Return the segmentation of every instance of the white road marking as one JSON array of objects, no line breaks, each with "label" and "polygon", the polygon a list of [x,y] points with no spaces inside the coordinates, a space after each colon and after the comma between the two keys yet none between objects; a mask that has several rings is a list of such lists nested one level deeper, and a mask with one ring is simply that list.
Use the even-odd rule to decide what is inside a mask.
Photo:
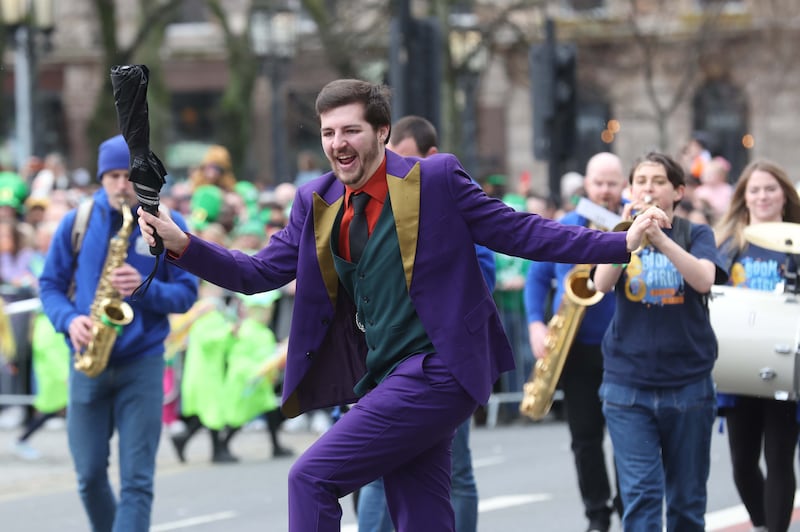
[{"label": "white road marking", "polygon": [[473,469],[477,469],[490,466],[501,464],[506,462],[505,457],[498,455],[494,456],[490,456],[479,459],[473,459]]},{"label": "white road marking", "polygon": [[202,516],[198,516],[173,522],[156,525],[150,528],[150,532],[163,532],[188,528],[199,525],[220,521],[227,520],[235,518],[238,514],[232,511],[228,511]]},{"label": "white road marking", "polygon": [[547,501],[552,499],[551,494],[523,494],[519,495],[512,495],[493,497],[482,500],[480,500],[478,509],[479,513],[487,512],[528,504]]},{"label": "white road marking", "polygon": [[[705,517],[706,527],[706,531],[711,532],[724,529],[736,525],[749,522],[749,515],[743,505],[738,505],[716,511],[707,513]],[[800,507],[800,490],[795,492],[795,501],[794,508]]]},{"label": "white road marking", "polygon": [[[479,513],[489,512],[506,508],[550,500],[553,498],[548,494],[521,494],[519,495],[511,495],[488,498],[484,500],[480,500],[478,509]],[[341,532],[357,532],[358,528],[357,524],[343,524],[341,528]]]}]

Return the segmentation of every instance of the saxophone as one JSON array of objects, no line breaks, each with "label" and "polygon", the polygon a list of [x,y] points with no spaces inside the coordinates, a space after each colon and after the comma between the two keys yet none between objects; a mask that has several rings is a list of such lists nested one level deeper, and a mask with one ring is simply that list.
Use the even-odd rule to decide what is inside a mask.
[{"label": "saxophone", "polygon": [[576,265],[564,278],[565,292],[558,310],[548,323],[548,330],[545,340],[546,355],[536,361],[533,372],[523,388],[523,398],[520,404],[520,412],[536,421],[545,417],[551,408],[556,387],[570,349],[588,306],[594,305],[602,299],[603,294],[595,289],[590,279],[591,265]]},{"label": "saxophone", "polygon": [[92,338],[86,349],[81,353],[75,353],[74,368],[91,377],[96,377],[105,369],[112,349],[118,335],[124,326],[133,320],[133,311],[129,304],[123,301],[119,293],[110,283],[111,272],[125,263],[127,257],[128,241],[133,230],[134,222],[130,209],[123,199],[119,209],[123,217],[122,227],[110,241],[108,251],[90,310],[90,315],[93,321]]}]

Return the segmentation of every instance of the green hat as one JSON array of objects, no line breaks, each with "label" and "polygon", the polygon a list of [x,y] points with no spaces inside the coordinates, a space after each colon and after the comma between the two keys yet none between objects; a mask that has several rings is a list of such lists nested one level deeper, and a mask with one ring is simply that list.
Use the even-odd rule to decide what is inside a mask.
[{"label": "green hat", "polygon": [[498,186],[502,186],[506,184],[507,179],[505,175],[501,174],[492,174],[486,177],[486,182],[492,185]]},{"label": "green hat", "polygon": [[264,224],[260,220],[254,219],[250,219],[238,224],[234,230],[234,236],[246,236],[244,235],[265,237]]},{"label": "green hat", "polygon": [[208,223],[215,222],[220,213],[223,201],[223,192],[219,187],[212,185],[204,185],[199,187],[194,191],[191,202],[191,221],[193,226],[198,229],[206,227]]},{"label": "green hat", "polygon": [[3,170],[0,174],[0,206],[10,206],[18,210],[23,204],[28,195],[28,187],[24,180],[16,173]]},{"label": "green hat", "polygon": [[518,194],[508,193],[503,196],[502,201],[517,211],[525,212],[527,209],[525,198]]},{"label": "green hat", "polygon": [[236,193],[241,196],[244,201],[245,205],[249,206],[257,204],[259,196],[259,192],[256,186],[252,183],[248,181],[238,181],[234,187]]},{"label": "green hat", "polygon": [[236,294],[244,304],[246,307],[268,307],[280,298],[281,294],[279,290],[272,290],[265,292],[257,293],[249,295],[238,293]]}]

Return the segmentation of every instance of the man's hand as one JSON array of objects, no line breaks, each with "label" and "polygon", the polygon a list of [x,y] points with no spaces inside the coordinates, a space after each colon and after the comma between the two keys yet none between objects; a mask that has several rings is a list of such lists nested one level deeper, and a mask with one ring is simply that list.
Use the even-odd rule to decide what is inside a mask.
[{"label": "man's hand", "polygon": [[123,298],[130,296],[133,292],[142,282],[142,278],[139,271],[129,264],[125,263],[111,272],[110,281],[112,286]]},{"label": "man's hand", "polygon": [[547,325],[540,321],[536,321],[529,324],[529,339],[532,351],[534,356],[537,360],[545,357],[547,353],[545,347],[545,339],[547,332]]},{"label": "man's hand", "polygon": [[81,353],[88,345],[92,338],[92,319],[88,316],[82,315],[73,319],[70,324],[68,330],[69,336],[75,352]]},{"label": "man's hand", "polygon": [[148,245],[152,247],[155,246],[155,240],[153,236],[154,228],[162,239],[165,249],[175,254],[181,254],[189,244],[189,237],[171,218],[167,208],[162,205],[159,208],[159,213],[158,217],[146,212],[143,208],[139,207],[137,212],[139,216],[138,222],[143,236]]}]

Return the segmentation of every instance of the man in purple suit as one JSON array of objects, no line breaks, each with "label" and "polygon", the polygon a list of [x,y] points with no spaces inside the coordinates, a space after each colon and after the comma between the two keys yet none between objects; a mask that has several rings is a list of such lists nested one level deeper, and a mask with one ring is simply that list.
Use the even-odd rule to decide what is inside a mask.
[{"label": "man in purple suit", "polygon": [[383,475],[389,510],[398,531],[453,531],[453,512],[450,502],[450,447],[455,428],[487,400],[498,374],[514,367],[511,350],[475,257],[474,243],[527,259],[577,263],[626,263],[648,229],[669,225],[664,213],[653,208],[638,217],[627,233],[605,233],[556,223],[532,214],[518,212],[481,192],[452,154],[437,154],[425,159],[405,158],[385,149],[391,122],[389,93],[385,87],[358,80],[336,80],[323,87],[316,102],[324,151],[333,170],[298,189],[287,227],[273,236],[268,246],[252,256],[218,246],[181,231],[163,211],[156,217],[140,211],[140,226],[151,244],[153,228],[163,239],[171,262],[231,291],[254,293],[275,289],[296,278],[297,287],[283,390],[282,410],[289,418],[312,409],[356,402],[352,409],[297,460],[289,473],[289,531],[339,531],[342,511],[337,499]]}]

